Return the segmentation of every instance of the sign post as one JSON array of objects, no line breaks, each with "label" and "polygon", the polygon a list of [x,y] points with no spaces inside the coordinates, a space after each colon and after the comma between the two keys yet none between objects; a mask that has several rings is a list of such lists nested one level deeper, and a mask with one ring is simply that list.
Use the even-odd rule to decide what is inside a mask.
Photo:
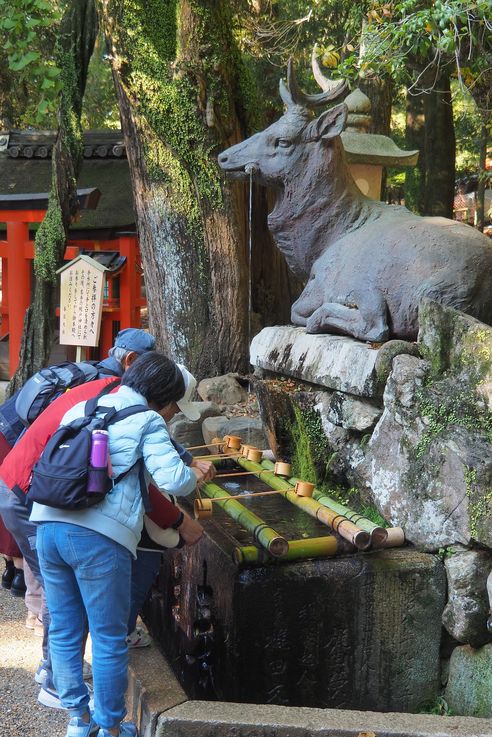
[{"label": "sign post", "polygon": [[97,346],[99,341],[105,280],[103,273],[109,269],[87,255],[80,255],[62,267],[56,272],[60,274],[60,345],[73,345],[77,347],[76,361],[81,361],[85,356],[85,348]]}]

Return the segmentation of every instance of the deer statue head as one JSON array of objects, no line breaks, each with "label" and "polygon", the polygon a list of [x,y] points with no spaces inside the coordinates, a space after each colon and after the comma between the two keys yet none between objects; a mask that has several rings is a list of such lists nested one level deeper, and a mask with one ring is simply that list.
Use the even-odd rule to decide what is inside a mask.
[{"label": "deer statue head", "polygon": [[279,85],[280,95],[287,109],[280,119],[263,131],[228,149],[219,155],[218,160],[221,167],[228,176],[242,179],[252,172],[256,181],[267,186],[282,187],[298,177],[310,153],[308,149],[314,145],[329,141],[341,133],[345,125],[347,109],[344,103],[323,113],[313,120],[313,110],[341,98],[348,89],[346,81],[331,81],[324,77],[320,69],[313,50],[313,67],[314,75],[324,92],[311,95],[305,93],[300,89],[295,76],[292,60],[288,63],[287,85],[282,79]]}]

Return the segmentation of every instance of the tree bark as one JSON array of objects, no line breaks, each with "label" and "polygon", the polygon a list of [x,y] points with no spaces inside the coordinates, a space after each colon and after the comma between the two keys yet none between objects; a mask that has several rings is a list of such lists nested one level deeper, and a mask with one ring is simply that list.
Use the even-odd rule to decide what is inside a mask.
[{"label": "tree bark", "polygon": [[476,211],[475,224],[478,230],[483,232],[485,224],[485,200],[486,178],[486,164],[488,141],[488,130],[487,121],[484,120],[481,130],[479,160],[479,169],[478,186],[476,196]]},{"label": "tree bark", "polygon": [[241,62],[232,37],[232,23],[228,0],[210,2],[194,0],[150,0],[138,7],[128,1],[104,0],[101,6],[104,29],[112,48],[113,69],[130,167],[148,301],[150,329],[156,337],[159,348],[186,364],[199,377],[231,371],[246,371],[249,330],[248,307],[249,278],[248,269],[247,188],[223,179],[216,164],[217,153],[246,136],[246,102],[242,95]]},{"label": "tree bark", "polygon": [[419,156],[416,167],[406,169],[404,194],[406,207],[419,214],[424,214],[424,195],[426,164],[425,153],[425,128],[423,104],[423,94],[415,95],[407,93],[406,102],[406,148],[410,150],[419,150]]},{"label": "tree bark", "polygon": [[61,22],[58,42],[55,49],[55,60],[61,70],[62,88],[58,117],[59,127],[52,160],[52,183],[47,213],[37,232],[35,242],[35,278],[32,302],[26,313],[19,368],[9,384],[9,392],[15,391],[34,373],[48,361],[53,339],[57,276],[56,271],[62,264],[69,225],[78,208],[76,192],[76,183],[82,160],[82,134],[80,120],[88,67],[95,41],[97,29],[97,18],[93,0],[72,0],[66,10]]},{"label": "tree bark", "polygon": [[424,97],[425,137],[425,165],[424,214],[452,218],[454,197],[455,179],[455,160],[456,150],[449,73],[443,70],[436,81],[435,87]]},{"label": "tree bark", "polygon": [[[393,82],[391,79],[372,75],[359,82],[359,87],[367,96],[371,102],[371,123],[367,132],[373,134],[380,134],[389,136],[391,131],[391,118],[392,104]],[[384,202],[386,198],[386,190],[387,170],[384,166],[382,171],[381,192],[381,198]]]}]

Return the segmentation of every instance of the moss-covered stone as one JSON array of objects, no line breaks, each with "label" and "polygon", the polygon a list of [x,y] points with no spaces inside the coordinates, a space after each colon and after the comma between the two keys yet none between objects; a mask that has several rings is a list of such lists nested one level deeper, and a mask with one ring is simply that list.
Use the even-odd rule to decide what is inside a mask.
[{"label": "moss-covered stone", "polygon": [[445,698],[453,714],[469,716],[486,717],[492,717],[492,644],[488,644],[476,650],[469,646],[457,647],[451,655],[449,678],[445,693]]}]

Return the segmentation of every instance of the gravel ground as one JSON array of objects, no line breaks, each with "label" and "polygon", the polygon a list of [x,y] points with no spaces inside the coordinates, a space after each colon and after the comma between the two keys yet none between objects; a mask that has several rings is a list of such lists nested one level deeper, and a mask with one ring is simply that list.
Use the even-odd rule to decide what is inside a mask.
[{"label": "gravel ground", "polygon": [[38,666],[41,656],[41,638],[36,636],[25,627],[26,610],[23,598],[13,597],[8,590],[0,589],[0,737],[65,737],[67,718],[67,714],[63,710],[49,709],[36,702],[39,686],[33,681],[33,676]]}]

